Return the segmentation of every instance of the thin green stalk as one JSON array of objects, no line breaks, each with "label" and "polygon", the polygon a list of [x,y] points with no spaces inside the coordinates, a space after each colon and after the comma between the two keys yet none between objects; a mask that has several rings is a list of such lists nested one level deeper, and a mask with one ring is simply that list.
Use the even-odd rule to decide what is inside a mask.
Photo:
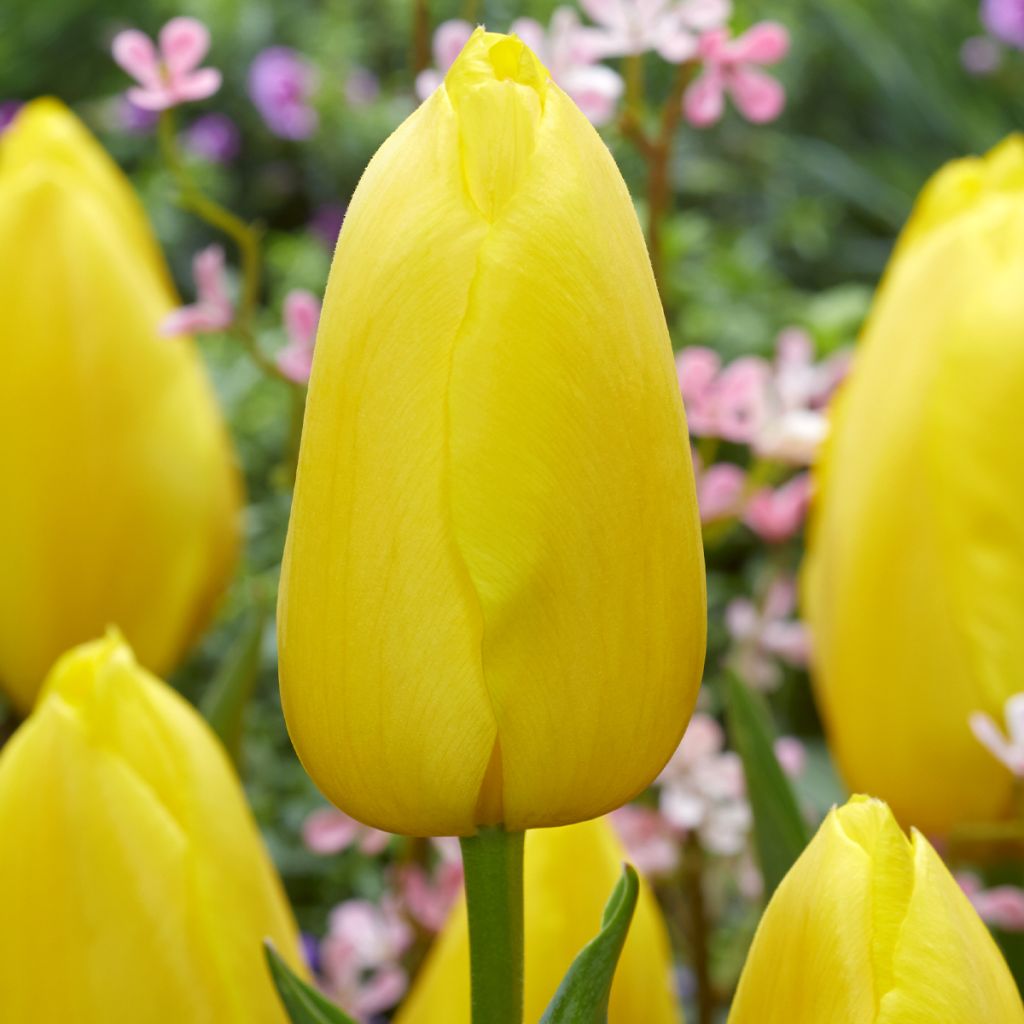
[{"label": "thin green stalk", "polygon": [[472,1024],[523,1024],[523,862],[524,832],[507,832],[501,827],[481,828],[477,835],[461,839],[466,885],[470,943]]},{"label": "thin green stalk", "polygon": [[262,232],[258,225],[248,223],[203,193],[191,176],[178,150],[173,110],[166,110],[160,117],[158,131],[161,153],[178,186],[180,205],[229,237],[238,248],[242,275],[242,288],[231,329],[243,345],[250,357],[264,374],[300,391],[302,387],[283,373],[273,360],[267,357],[259,347],[252,325],[259,299],[262,279]]}]

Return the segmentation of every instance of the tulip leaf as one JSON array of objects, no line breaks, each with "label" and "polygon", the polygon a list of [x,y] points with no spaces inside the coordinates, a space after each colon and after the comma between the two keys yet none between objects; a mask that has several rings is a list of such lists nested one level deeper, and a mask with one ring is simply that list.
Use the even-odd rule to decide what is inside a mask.
[{"label": "tulip leaf", "polygon": [[204,695],[200,705],[201,712],[211,727],[218,735],[236,766],[240,768],[241,748],[245,711],[252,696],[259,673],[261,646],[266,617],[263,605],[257,605],[249,614],[218,672]]},{"label": "tulip leaf", "polygon": [[355,1024],[352,1018],[331,1003],[314,988],[297,976],[275,950],[268,939],[264,943],[265,956],[276,990],[292,1024]]},{"label": "tulip leaf", "polygon": [[604,910],[601,931],[577,956],[566,974],[539,1024],[605,1024],[613,977],[629,928],[639,894],[639,879],[634,868],[627,864]]},{"label": "tulip leaf", "polygon": [[798,802],[774,752],[774,731],[769,710],[763,698],[730,672],[725,679],[727,720],[730,738],[743,763],[748,796],[754,817],[755,843],[764,880],[765,896],[769,897],[810,841],[810,830],[799,809]]}]

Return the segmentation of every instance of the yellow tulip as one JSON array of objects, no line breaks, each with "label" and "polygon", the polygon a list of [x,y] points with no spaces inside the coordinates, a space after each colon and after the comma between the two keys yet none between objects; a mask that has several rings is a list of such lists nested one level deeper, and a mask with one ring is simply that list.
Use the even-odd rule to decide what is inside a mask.
[{"label": "yellow tulip", "polygon": [[240,496],[236,470],[214,397],[191,339],[160,338],[157,325],[176,304],[158,249],[129,183],[71,113],[53,99],[29,103],[0,142],[0,338],[4,355],[0,383],[0,474],[11,492],[0,504],[0,683],[23,713],[31,707],[41,680],[61,652],[102,632],[111,622],[122,628],[146,666],[161,673],[172,668],[204,624],[234,564]]},{"label": "yellow tulip", "polygon": [[884,803],[856,796],[844,807],[831,812],[818,833],[776,891],[759,926],[740,981],[728,1024],[1023,1024],[1024,1012],[1013,978],[988,931],[932,847],[918,832],[909,842]]},{"label": "yellow tulip", "polygon": [[1005,699],[1024,688],[1024,464],[1020,454],[1024,376],[1024,139],[1009,139],[986,158],[958,161],[943,169],[925,190],[901,239],[861,339],[852,373],[834,409],[831,436],[820,467],[804,583],[805,609],[813,631],[816,690],[839,767],[851,787],[883,797],[902,821],[932,833],[944,833],[960,821],[993,819],[1009,810],[1014,779],[972,736],[967,718],[978,710],[1000,718]]},{"label": "yellow tulip", "polygon": [[615,163],[590,125],[521,41],[477,30],[437,91],[378,150],[352,199],[332,269],[316,350],[278,611],[282,693],[289,732],[307,770],[330,800],[363,822],[406,834],[473,834],[478,825],[502,823],[511,830],[571,823],[607,812],[646,787],[674,750],[692,710],[704,658],[705,622],[703,562],[686,428],[663,315],[635,214]]},{"label": "yellow tulip", "polygon": [[[538,1021],[577,953],[599,932],[603,908],[621,873],[626,854],[606,818],[580,824],[527,832],[525,855],[525,1020]],[[672,992],[672,965],[667,933],[657,902],[647,886],[642,882],[639,900],[614,979],[609,1009],[609,1024],[679,1024],[682,1017]],[[396,1020],[396,1024],[470,1024],[470,979],[468,931],[465,904],[462,900],[441,933]]]},{"label": "yellow tulip", "polygon": [[34,712],[0,753],[0,849],[0,1021],[25,1024],[286,1024],[263,961],[261,941],[268,936],[294,967],[300,964],[295,924],[225,752],[198,714],[171,689],[135,664],[131,651],[115,633],[71,651],[56,663]]}]

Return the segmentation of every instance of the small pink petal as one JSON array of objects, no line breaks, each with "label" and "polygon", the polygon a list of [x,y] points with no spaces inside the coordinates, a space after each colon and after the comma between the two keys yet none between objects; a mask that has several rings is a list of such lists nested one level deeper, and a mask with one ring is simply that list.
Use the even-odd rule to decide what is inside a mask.
[{"label": "small pink petal", "polygon": [[790,36],[786,27],[776,22],[766,21],[757,24],[730,43],[728,53],[731,60],[739,64],[751,63],[763,65],[772,65],[779,62],[787,55],[790,45]]},{"label": "small pink petal", "polygon": [[773,543],[780,543],[795,535],[802,525],[808,508],[810,496],[810,479],[808,474],[801,474],[779,489],[764,488],[759,490],[749,500],[744,516],[744,522],[763,539]]},{"label": "small pink petal", "polygon": [[159,64],[156,49],[151,39],[139,30],[129,29],[116,34],[112,43],[112,54],[115,61],[120,67],[142,84],[151,88],[159,84],[161,80]]},{"label": "small pink petal", "polygon": [[349,848],[355,841],[361,826],[355,820],[332,808],[323,808],[311,813],[304,822],[302,831],[304,843],[312,852],[322,855],[332,855]]},{"label": "small pink petal", "polygon": [[212,68],[204,68],[179,78],[174,82],[173,89],[176,100],[180,102],[200,101],[216,93],[222,84],[222,76],[220,71]]},{"label": "small pink petal", "polygon": [[775,78],[746,66],[740,66],[733,71],[729,79],[729,90],[738,110],[750,122],[756,124],[764,124],[775,120],[782,112],[785,106],[785,89]]},{"label": "small pink petal", "polygon": [[720,72],[715,68],[709,66],[685,91],[683,99],[683,110],[686,120],[695,127],[702,128],[711,126],[720,120],[724,112],[724,83]]},{"label": "small pink petal", "polygon": [[562,76],[560,83],[591,123],[599,127],[610,122],[614,116],[624,89],[623,79],[615,71],[602,65],[594,65],[574,69]]},{"label": "small pink petal", "polygon": [[685,0],[681,5],[682,14],[689,27],[696,31],[702,32],[722,28],[732,14],[732,5],[730,0]]},{"label": "small pink petal", "polygon": [[198,296],[200,302],[218,306],[230,305],[225,274],[225,254],[222,246],[213,244],[198,252],[193,259],[192,269]]},{"label": "small pink petal", "polygon": [[159,34],[159,48],[162,59],[172,80],[196,68],[208,52],[210,44],[210,34],[206,26],[200,20],[190,17],[175,17],[165,24]]},{"label": "small pink petal", "polygon": [[312,370],[313,348],[300,344],[292,343],[278,353],[276,359],[277,366],[286,377],[298,384],[304,384],[308,383]]},{"label": "small pink petal", "polygon": [[226,329],[231,323],[230,311],[225,315],[224,311],[201,304],[181,307],[167,315],[158,327],[158,332],[165,337],[174,337],[186,334],[214,333]]},{"label": "small pink petal", "polygon": [[994,888],[977,892],[970,898],[981,918],[988,924],[1007,932],[1024,932],[1024,890],[1011,885],[1003,885]]},{"label": "small pink petal", "polygon": [[729,463],[713,464],[702,472],[697,481],[697,498],[702,523],[710,523],[737,515],[742,507],[747,474],[741,467]]},{"label": "small pink petal", "polygon": [[691,32],[681,26],[673,30],[664,33],[656,40],[654,48],[660,57],[670,63],[679,64],[692,59],[697,55],[699,47],[698,38]]},{"label": "small pink petal", "polygon": [[177,101],[174,95],[163,85],[142,88],[132,87],[125,92],[130,102],[140,109],[150,111],[162,111],[175,105]]},{"label": "small pink petal", "polygon": [[724,620],[729,634],[735,639],[742,642],[754,639],[757,635],[760,628],[760,615],[754,603],[746,598],[735,598],[726,605]]},{"label": "small pink petal", "polygon": [[417,96],[421,101],[425,100],[440,86],[443,81],[443,74],[435,69],[425,69],[416,76],[415,85],[415,91]]},{"label": "small pink petal", "polygon": [[806,765],[806,749],[804,745],[799,739],[789,736],[782,736],[775,741],[774,750],[777,759],[785,774],[791,779],[797,779],[803,775]]},{"label": "small pink petal", "polygon": [[717,66],[727,59],[729,55],[729,31],[725,28],[716,28],[703,33],[699,38],[698,56],[709,65],[708,70],[715,70]]},{"label": "small pink petal", "polygon": [[311,346],[315,339],[321,308],[320,302],[314,294],[304,289],[294,289],[286,295],[283,304],[283,320],[286,333],[291,341]]},{"label": "small pink petal", "polygon": [[718,433],[726,440],[744,444],[751,443],[762,428],[767,418],[767,404],[772,371],[765,361],[757,357],[743,357],[732,362],[717,378],[714,390],[714,399]]}]

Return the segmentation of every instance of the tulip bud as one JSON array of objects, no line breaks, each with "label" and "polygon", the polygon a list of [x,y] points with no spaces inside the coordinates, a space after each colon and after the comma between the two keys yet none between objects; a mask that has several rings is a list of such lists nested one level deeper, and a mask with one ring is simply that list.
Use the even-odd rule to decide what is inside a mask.
[{"label": "tulip bud", "polygon": [[71,113],[52,99],[28,103],[0,142],[0,335],[5,359],[0,377],[0,476],[11,488],[0,508],[0,681],[21,712],[30,709],[40,682],[60,652],[118,623],[148,667],[161,672],[172,668],[202,627],[233,566],[238,535],[239,485],[224,427],[198,355],[190,339],[161,339],[157,326],[175,304],[165,267],[131,186]]},{"label": "tulip bud", "polygon": [[589,123],[520,40],[477,30],[437,91],[378,150],[356,190],[340,236],[317,342],[278,610],[282,693],[289,732],[306,769],[335,804],[369,825],[410,834],[473,834],[478,825],[502,823],[510,830],[569,823],[608,812],[648,786],[674,750],[692,709],[703,663],[705,628],[703,560],[687,433],[665,323],[635,212],[615,163]]},{"label": "tulip bud", "polygon": [[931,1024],[1023,1024],[1024,1012],[1013,978],[987,929],[928,841],[916,831],[909,842],[884,803],[856,796],[846,806],[832,812],[774,894],[761,921],[745,965],[728,1024]]},{"label": "tulip bud", "polygon": [[0,753],[0,897],[4,924],[0,937],[0,1021],[113,1024],[283,1024],[286,1020],[264,966],[262,940],[268,936],[294,968],[300,964],[296,929],[281,889],[225,752],[198,714],[171,689],[136,665],[130,650],[115,633],[65,654],[53,669],[34,712]]},{"label": "tulip bud", "polygon": [[833,412],[830,438],[819,467],[804,585],[805,610],[813,633],[815,685],[834,753],[847,783],[888,800],[899,819],[931,833],[944,833],[960,821],[993,819],[1009,811],[1014,779],[972,736],[967,719],[978,710],[1000,718],[1005,699],[1024,688],[1024,465],[1019,451],[1024,381],[1024,140],[1016,136],[984,158],[958,161],[943,169],[925,189],[897,247],[859,345],[853,369]]},{"label": "tulip bud", "polygon": [[[576,955],[600,930],[603,907],[622,870],[625,852],[606,818],[565,827],[532,831],[526,835],[524,892],[525,898],[525,1021],[539,1020]],[[640,895],[614,979],[607,1024],[677,1024],[682,1019],[672,989],[672,964],[666,928],[655,898],[643,882]],[[464,899],[454,910],[397,1017],[396,1024],[470,1024],[469,937]]]}]

